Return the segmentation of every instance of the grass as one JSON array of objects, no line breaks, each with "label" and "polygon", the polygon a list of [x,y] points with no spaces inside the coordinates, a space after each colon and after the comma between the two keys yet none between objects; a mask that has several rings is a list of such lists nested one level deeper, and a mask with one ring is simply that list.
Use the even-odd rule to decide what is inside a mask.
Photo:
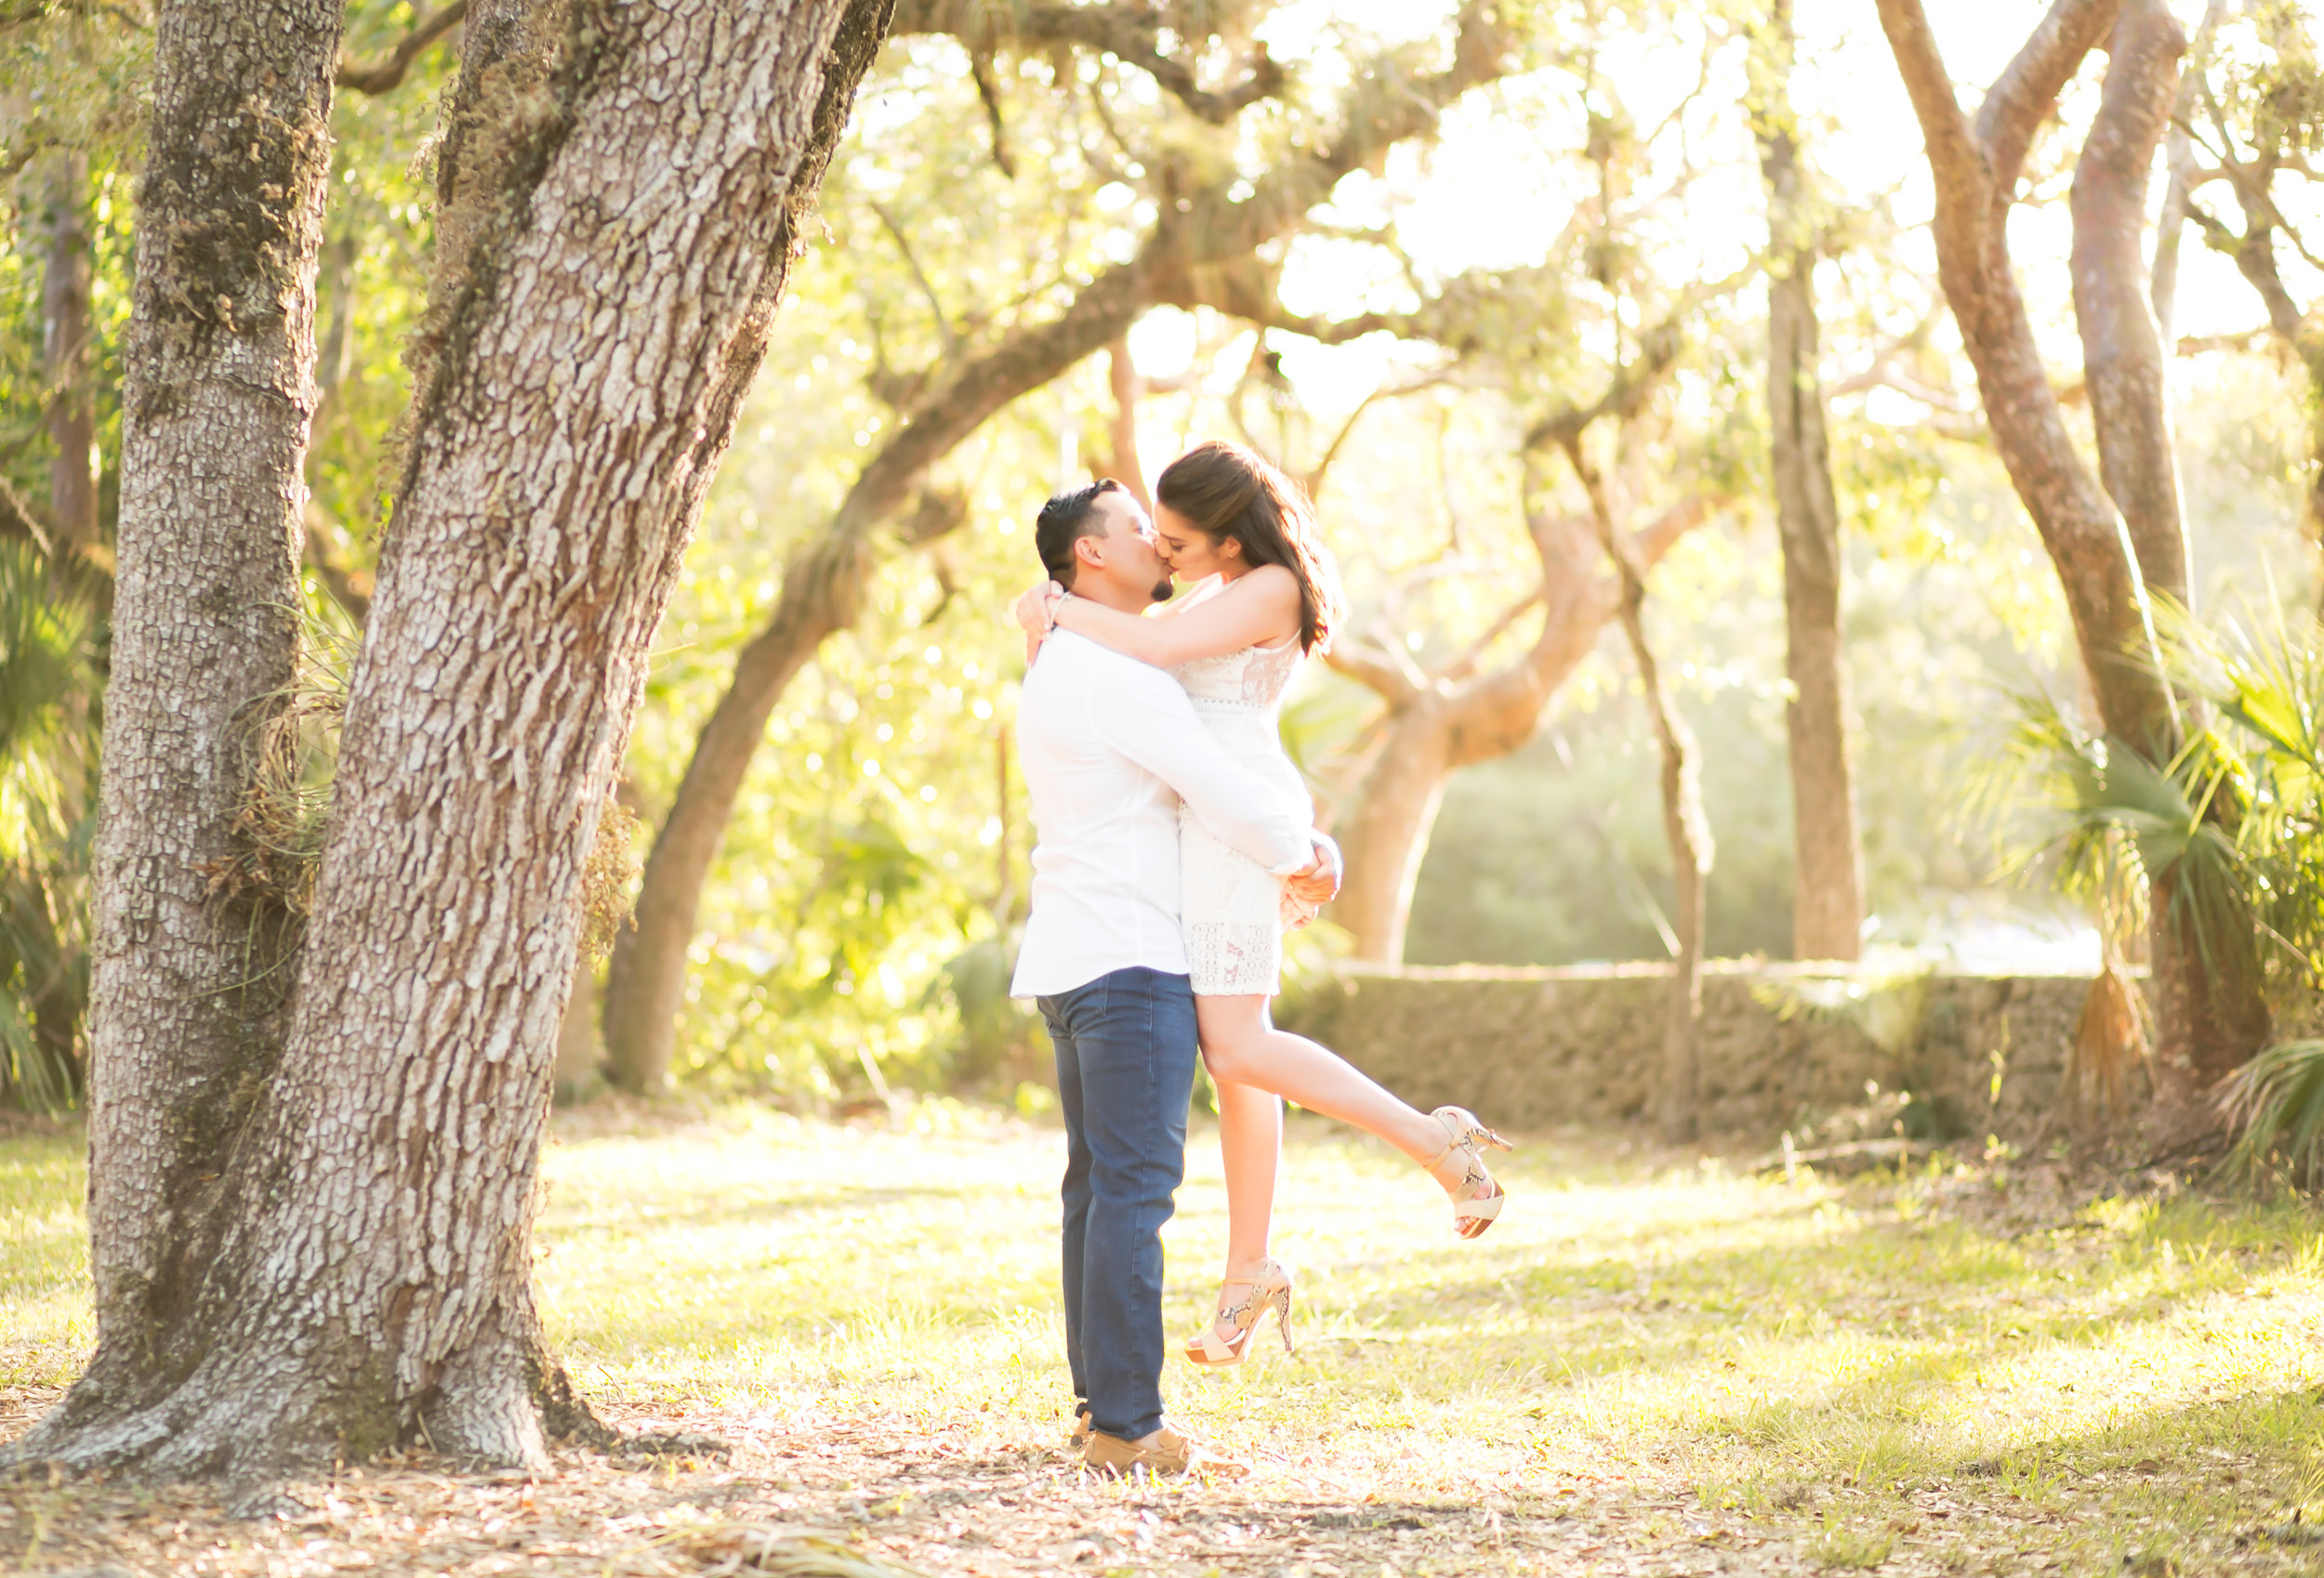
[{"label": "grass", "polygon": [[[2232,1206],[2190,1200],[2116,1200],[2077,1208],[2033,1174],[1943,1167],[1854,1183],[1758,1181],[1724,1164],[1591,1137],[1541,1138],[1510,1158],[1511,1211],[1480,1243],[1456,1243],[1441,1195],[1387,1150],[1301,1120],[1280,1197],[1277,1253],[1298,1270],[1301,1351],[1214,1377],[1174,1363],[1165,1380],[1174,1414],[1200,1433],[1347,1498],[1560,1511],[1635,1543],[1776,1538],[1816,1568],[2106,1571],[2197,1570],[2273,1550],[2265,1531],[2324,1513],[2324,1221],[2299,1203]],[[741,1110],[686,1124],[588,1111],[563,1120],[548,1161],[539,1277],[556,1339],[585,1391],[636,1411],[786,1424],[871,1414],[1042,1438],[1068,1414],[1054,1276],[1057,1132],[930,1103],[903,1132],[825,1126]],[[89,1346],[77,1138],[40,1134],[0,1140],[0,1382],[20,1389],[67,1381]],[[1207,1306],[1224,1229],[1215,1150],[1200,1136],[1169,1239],[1171,1329],[1195,1328]]]}]

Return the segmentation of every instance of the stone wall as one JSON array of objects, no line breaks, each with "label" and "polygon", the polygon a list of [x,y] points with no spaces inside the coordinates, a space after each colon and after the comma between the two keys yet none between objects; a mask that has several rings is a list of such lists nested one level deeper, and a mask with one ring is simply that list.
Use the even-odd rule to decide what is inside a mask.
[{"label": "stone wall", "polygon": [[[1917,1135],[1981,1140],[1988,1134],[2027,1148],[2056,1137],[2067,1049],[2089,984],[2085,978],[1842,972],[1829,967],[1719,962],[1705,969],[1701,1086],[1706,1128],[1770,1146],[1786,1128],[1799,1134],[1868,1103],[1867,1083],[1914,1098],[1901,1116]],[[1647,965],[1559,968],[1343,967],[1286,995],[1276,1016],[1285,1026],[1324,1042],[1418,1107],[1456,1102],[1512,1131],[1649,1120],[1659,1065],[1668,969]]]}]

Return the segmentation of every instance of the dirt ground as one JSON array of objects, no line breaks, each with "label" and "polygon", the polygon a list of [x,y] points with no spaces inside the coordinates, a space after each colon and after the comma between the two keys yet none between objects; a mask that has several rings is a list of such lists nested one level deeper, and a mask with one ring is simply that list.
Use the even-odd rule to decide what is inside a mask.
[{"label": "dirt ground", "polygon": [[[1688,1489],[1644,1467],[1565,1475],[1552,1493],[1461,1501],[1398,1497],[1377,1472],[1345,1473],[1326,1455],[1297,1462],[1262,1459],[1243,1481],[1115,1482],[1085,1473],[1058,1442],[1015,1440],[970,1417],[936,1429],[883,1419],[614,1413],[610,1420],[627,1431],[715,1431],[732,1444],[731,1456],[560,1454],[552,1473],[462,1472],[458,1464],[416,1459],[350,1470],[331,1481],[286,1485],[270,1505],[230,1508],[204,1491],[121,1486],[30,1473],[0,1488],[0,1571],[68,1578],[333,1573],[678,1575],[769,1572],[856,1578],[894,1574],[1267,1574],[1278,1578],[1386,1578],[1406,1574],[1718,1574],[1870,1568],[1902,1575],[2088,1569],[2088,1530],[2073,1515],[2012,1515],[2007,1493],[1972,1481],[1915,1487],[1907,1515],[1851,1534],[1846,1487],[1789,1486],[1758,1510],[1707,1509]],[[2204,1571],[2313,1571],[2299,1531],[2221,1528],[2210,1549],[2145,1562],[2133,1547],[2120,1560],[2136,1578]],[[17,1435],[54,1397],[21,1391],[5,1397],[5,1434]]]}]

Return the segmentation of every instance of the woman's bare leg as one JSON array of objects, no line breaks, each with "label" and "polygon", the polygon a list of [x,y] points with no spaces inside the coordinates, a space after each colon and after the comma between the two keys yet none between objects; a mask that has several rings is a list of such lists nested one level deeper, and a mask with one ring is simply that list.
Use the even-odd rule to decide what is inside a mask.
[{"label": "woman's bare leg", "polygon": [[[1232,1085],[1255,1087],[1380,1137],[1425,1167],[1446,1151],[1446,1131],[1434,1119],[1405,1103],[1319,1044],[1272,1027],[1266,995],[1196,996],[1198,1030],[1206,1062],[1221,1093],[1221,1144],[1226,1144],[1225,1091]],[[1229,1170],[1230,1222],[1234,1222],[1234,1173]],[[1271,1162],[1268,1174],[1271,1204],[1273,1172]]]},{"label": "woman's bare leg", "polygon": [[1220,1142],[1228,1200],[1229,1231],[1225,1277],[1254,1267],[1269,1256],[1272,1215],[1281,1146],[1282,1102],[1274,1094],[1245,1085],[1217,1079]]}]

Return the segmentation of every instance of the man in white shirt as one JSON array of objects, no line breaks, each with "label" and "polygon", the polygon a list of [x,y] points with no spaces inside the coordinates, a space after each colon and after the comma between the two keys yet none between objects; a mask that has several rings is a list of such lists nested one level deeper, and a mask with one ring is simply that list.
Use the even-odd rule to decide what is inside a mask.
[{"label": "man in white shirt", "polygon": [[[1181,927],[1178,820],[1182,799],[1219,838],[1290,880],[1296,893],[1320,902],[1338,890],[1338,852],[1294,806],[1239,764],[1203,724],[1171,676],[1061,629],[1050,634],[1023,683],[1016,731],[1037,831],[1029,914],[1011,993],[1037,999],[1054,1044],[1070,1152],[1063,1185],[1063,1263],[1068,1359],[1086,1431],[1085,1460],[1101,1468],[1179,1471],[1207,1458],[1165,1421],[1158,1384],[1164,1355],[1161,1230],[1182,1177],[1186,1119],[1197,1055],[1195,1017]],[[1048,572],[1075,594],[1136,614],[1171,593],[1147,516],[1129,492],[1111,480],[1053,497],[1040,513],[1036,540]]]}]

